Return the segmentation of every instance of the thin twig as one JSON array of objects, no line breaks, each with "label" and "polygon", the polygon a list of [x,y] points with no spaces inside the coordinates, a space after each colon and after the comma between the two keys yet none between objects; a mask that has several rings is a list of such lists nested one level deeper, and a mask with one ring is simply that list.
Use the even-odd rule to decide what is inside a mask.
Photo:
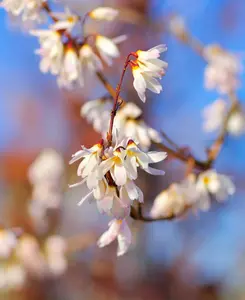
[{"label": "thin twig", "polygon": [[107,135],[108,146],[111,146],[112,142],[112,136],[114,120],[117,112],[122,102],[120,101],[119,97],[121,89],[121,88],[125,74],[125,73],[130,62],[130,56],[135,56],[135,54],[134,53],[130,53],[126,58],[124,65],[124,66],[120,79],[119,83],[117,86],[114,99],[114,104],[111,112],[111,116],[110,120],[109,129]]}]

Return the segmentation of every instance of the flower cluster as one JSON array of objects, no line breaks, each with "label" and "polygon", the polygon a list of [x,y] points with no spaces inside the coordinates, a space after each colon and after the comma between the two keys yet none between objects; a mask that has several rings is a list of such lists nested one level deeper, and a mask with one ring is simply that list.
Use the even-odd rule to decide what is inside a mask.
[{"label": "flower cluster", "polygon": [[156,198],[153,206],[151,212],[151,216],[155,218],[164,217],[177,217],[181,215],[190,208],[193,208],[194,210],[199,209],[205,211],[209,209],[212,197],[216,197],[217,201],[222,201],[226,200],[229,196],[235,194],[235,187],[229,177],[218,173],[214,170],[210,169],[199,174],[197,178],[194,174],[189,175],[185,180],[180,183],[175,183],[171,184],[169,188],[161,192]]},{"label": "flower cluster", "polygon": [[215,45],[209,45],[204,48],[204,56],[208,62],[205,71],[205,84],[206,88],[211,89],[216,89],[219,93],[223,94],[227,94],[234,91],[238,88],[240,83],[238,76],[242,70],[242,66],[239,58],[235,55],[224,50],[218,45],[214,44]]},{"label": "flower cluster", "polygon": [[[70,163],[73,163],[78,160],[82,159],[77,171],[77,175],[81,177],[81,182],[74,185],[82,184],[86,182],[89,192],[79,203],[79,205],[90,198],[95,199],[98,208],[101,213],[105,213],[114,217],[117,221],[113,222],[113,227],[120,228],[122,224],[125,224],[125,219],[130,213],[130,207],[134,200],[143,202],[143,194],[139,187],[135,185],[134,181],[138,176],[138,167],[149,173],[155,175],[164,175],[163,171],[151,168],[148,164],[159,162],[166,158],[166,152],[142,152],[133,140],[125,139],[112,146],[105,148],[103,140],[89,149],[84,147],[74,155]],[[118,244],[120,248],[119,253],[124,253],[128,247],[123,242]],[[125,241],[128,246],[129,244],[128,239],[121,239],[121,241]],[[99,245],[106,245],[106,242],[100,242]],[[122,231],[118,229],[118,234]]]},{"label": "flower cluster", "polygon": [[0,235],[1,244],[0,251],[0,289],[20,289],[27,281],[28,277],[31,277],[43,279],[45,277],[54,277],[62,275],[67,268],[67,260],[65,256],[66,248],[66,243],[64,239],[59,236],[50,236],[45,240],[43,244],[40,244],[36,238],[30,235],[24,234],[17,238],[14,232],[7,230],[1,230]]},{"label": "flower cluster", "polygon": [[[135,104],[131,102],[126,102],[128,103],[123,103],[117,113],[115,120],[114,134],[118,133],[119,139],[122,139],[122,137],[131,138],[140,145],[141,149],[146,150],[150,148],[152,142],[160,143],[162,139],[160,133],[154,129],[148,126],[144,121],[142,117],[142,110]],[[102,134],[103,137],[106,137],[106,133],[108,129],[109,122],[112,108],[112,98],[106,97],[90,101],[84,104],[81,109],[81,116],[85,117],[89,123],[91,123],[96,131]]]},{"label": "flower cluster", "polygon": [[62,191],[62,187],[64,172],[64,163],[62,157],[55,150],[51,149],[46,149],[40,154],[32,164],[29,169],[29,175],[28,173],[29,180],[33,186],[32,195],[32,199],[29,206],[29,212],[33,220],[36,225],[38,230],[46,230],[47,223],[46,221],[47,211],[51,209],[55,209],[59,208],[63,195]]},{"label": "flower cluster", "polygon": [[0,7],[3,7],[6,11],[14,16],[22,16],[22,20],[24,21],[28,21],[28,20],[32,21],[41,22],[45,20],[45,15],[43,12],[43,5],[45,4],[46,0],[4,0],[0,3]]},{"label": "flower cluster", "polygon": [[235,108],[231,113],[227,121],[225,121],[226,117],[228,113],[228,108],[226,102],[222,99],[218,99],[204,109],[203,113],[204,121],[203,127],[206,132],[210,132],[218,130],[221,130],[222,127],[225,126],[228,133],[235,136],[239,136],[245,133],[245,114],[240,107]]},{"label": "flower cluster", "polygon": [[[120,53],[117,45],[126,39],[126,36],[121,36],[111,39],[105,36],[98,34],[90,34],[84,37],[82,41],[72,36],[72,30],[80,20],[80,17],[68,11],[64,13],[51,14],[55,21],[47,30],[32,30],[31,34],[38,37],[41,47],[35,52],[41,56],[40,69],[43,73],[49,72],[54,75],[56,75],[59,86],[67,88],[82,87],[84,84],[85,74],[92,74],[103,69],[103,64],[111,65],[113,59],[119,57]],[[117,16],[118,11],[111,8],[104,7],[100,7],[87,14],[90,18],[101,20],[111,21]]]},{"label": "flower cluster", "polygon": [[136,61],[130,61],[131,66],[134,79],[133,85],[138,94],[139,98],[144,102],[147,100],[145,94],[147,88],[154,93],[158,94],[162,91],[162,87],[160,83],[159,83],[157,79],[161,79],[162,76],[165,75],[165,70],[168,65],[166,62],[159,59],[161,53],[166,51],[167,49],[166,45],[159,45],[146,51],[139,50],[132,54],[136,57]]}]

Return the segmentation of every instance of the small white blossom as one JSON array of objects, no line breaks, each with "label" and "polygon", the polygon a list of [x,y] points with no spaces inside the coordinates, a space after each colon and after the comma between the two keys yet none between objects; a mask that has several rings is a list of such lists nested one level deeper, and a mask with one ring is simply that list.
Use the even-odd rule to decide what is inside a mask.
[{"label": "small white blossom", "polygon": [[184,20],[181,16],[176,15],[172,15],[169,22],[169,28],[170,32],[181,39],[184,39],[186,37],[187,31],[186,33],[186,28]]},{"label": "small white blossom", "polygon": [[77,23],[79,19],[80,18],[76,15],[71,13],[71,11],[67,8],[65,8],[65,12],[63,13],[53,13],[52,15],[59,20],[52,25],[53,30],[61,30],[72,31],[72,30]]},{"label": "small white blossom", "polygon": [[242,70],[242,66],[240,61],[238,57],[231,53],[225,51],[218,45],[210,45],[204,48],[204,55],[208,62],[205,71],[205,85],[207,89],[217,89],[218,92],[222,94],[226,94],[236,90],[239,86],[240,82],[238,76]]},{"label": "small white blossom", "polygon": [[[204,120],[204,122],[203,127],[206,132],[210,132],[218,130],[222,130],[221,129],[224,125],[225,120],[228,112],[228,107],[225,101],[221,99],[219,99],[214,102],[205,108],[203,112]],[[226,129],[228,133],[234,136],[239,136],[245,133],[245,115],[241,108],[238,107],[233,111],[231,113],[228,120],[226,125]]]},{"label": "small white blossom", "polygon": [[120,53],[117,44],[121,43],[123,41],[127,38],[125,35],[120,36],[111,39],[101,35],[96,35],[95,41],[95,45],[99,53],[99,54],[103,61],[109,65],[113,64],[112,63],[112,59],[118,58],[120,55]]},{"label": "small white blossom", "polygon": [[81,108],[81,116],[86,118],[86,119],[89,123],[93,125],[93,127],[96,131],[100,133],[104,133],[108,130],[108,126],[110,117],[110,113],[112,109],[113,105],[112,99],[108,98],[104,97],[106,98],[101,98],[94,100],[86,102]]},{"label": "small white blossom", "polygon": [[15,248],[17,244],[17,239],[15,234],[11,230],[7,230],[3,229],[1,230],[0,231],[0,258],[2,259],[6,259],[10,256],[12,252]]},{"label": "small white blossom", "polygon": [[102,235],[98,241],[98,246],[100,247],[104,247],[108,245],[117,239],[118,243],[118,245],[117,256],[121,256],[125,254],[127,252],[132,240],[131,232],[125,220],[119,220],[113,219],[109,224],[109,229],[104,233]]},{"label": "small white blossom", "polygon": [[57,75],[60,71],[62,64],[63,55],[64,51],[64,47],[62,42],[62,38],[61,34],[56,31],[50,30],[33,30],[32,29],[31,34],[38,37],[39,39],[40,44],[41,48],[37,50],[36,49],[36,54],[40,55],[41,57],[40,68],[41,72],[45,73],[49,72],[54,75]]},{"label": "small white blossom", "polygon": [[159,94],[162,90],[162,85],[158,82],[157,78],[159,79],[165,74],[165,70],[167,67],[167,63],[159,59],[161,53],[166,51],[167,49],[165,45],[159,45],[147,51],[143,51],[139,50],[136,53],[136,57],[137,55],[136,61],[132,62],[132,71],[134,79],[133,85],[137,92],[140,99],[144,102],[147,100],[145,95],[146,89],[148,89],[155,93]]},{"label": "small white blossom", "polygon": [[116,116],[115,121],[115,126],[119,133],[119,138],[124,136],[132,139],[140,145],[141,149],[146,150],[150,148],[152,141],[157,142],[161,142],[161,137],[160,133],[146,125],[144,121],[141,116],[143,111],[133,103],[128,102],[124,104],[119,110]]},{"label": "small white blossom", "polygon": [[80,150],[73,155],[72,158],[69,163],[71,164],[81,159],[82,159],[82,161],[79,165],[78,167],[77,174],[79,176],[83,179],[82,181],[70,187],[75,186],[81,184],[82,184],[86,181],[88,188],[92,188],[97,184],[98,180],[96,176],[96,173],[99,165],[101,161],[101,157],[103,149],[103,140],[99,143],[95,145],[88,149],[83,146],[82,145],[82,150]]},{"label": "small white blossom", "polygon": [[84,85],[82,73],[81,64],[79,57],[76,51],[72,46],[68,45],[64,53],[60,71],[57,80],[59,86],[62,87],[69,88],[67,89],[74,87],[74,85],[78,85],[80,87]]},{"label": "small white blossom", "polygon": [[223,125],[227,110],[226,102],[222,99],[218,99],[206,107],[205,108],[203,111],[204,123],[203,125],[204,131],[209,132],[215,131],[220,129],[222,126]]},{"label": "small white blossom", "polygon": [[57,276],[64,274],[68,266],[67,260],[65,256],[65,254],[67,246],[65,240],[60,236],[49,236],[45,242],[46,258],[48,266],[49,271],[52,275]]},{"label": "small white blossom", "polygon": [[137,168],[140,167],[145,171],[150,174],[155,175],[163,175],[166,173],[165,172],[161,170],[155,169],[149,166],[149,164],[159,162],[165,159],[167,156],[166,152],[162,152],[152,151],[146,153],[140,150],[139,148],[133,140],[129,140],[126,147],[126,152],[125,165],[127,166],[128,174],[128,178],[134,180],[137,178]]},{"label": "small white blossom", "polygon": [[245,115],[243,111],[239,110],[235,111],[234,111],[229,118],[228,122],[227,123],[227,130],[230,134],[235,136],[239,136],[245,133]]},{"label": "small white blossom", "polygon": [[21,288],[25,283],[27,278],[27,275],[25,270],[23,266],[16,264],[12,264],[8,266],[7,266],[5,270],[6,282],[8,288],[15,289]]},{"label": "small white blossom", "polygon": [[156,198],[154,202],[153,206],[151,210],[151,215],[153,218],[166,217],[176,217],[182,214],[190,207],[194,204],[197,199],[197,195],[195,185],[195,179],[194,175],[190,175],[189,177],[180,183],[175,183],[171,184],[169,188],[161,192]]},{"label": "small white blossom", "polygon": [[0,7],[2,7],[8,12],[15,16],[19,16],[22,15],[22,20],[25,21],[29,20],[34,21],[40,22],[44,20],[45,19],[44,14],[42,11],[42,6],[45,1],[43,0],[4,0],[0,3]]},{"label": "small white blossom", "polygon": [[97,7],[88,14],[90,17],[90,18],[98,20],[113,21],[118,16],[119,12],[118,10],[110,7]]},{"label": "small white blossom", "polygon": [[219,174],[214,170],[207,170],[199,175],[197,181],[196,185],[196,189],[199,195],[199,199],[197,202],[197,206],[202,210],[208,210],[210,207],[210,194],[214,196],[218,201],[222,201],[226,200],[228,196],[233,195],[235,192],[235,187],[233,183],[229,177],[221,174]]},{"label": "small white blossom", "polygon": [[83,44],[85,45],[82,45],[79,51],[79,58],[81,62],[83,70],[83,73],[85,69],[93,73],[97,71],[99,71],[103,69],[102,63],[100,59],[94,52],[91,46],[87,44]]}]

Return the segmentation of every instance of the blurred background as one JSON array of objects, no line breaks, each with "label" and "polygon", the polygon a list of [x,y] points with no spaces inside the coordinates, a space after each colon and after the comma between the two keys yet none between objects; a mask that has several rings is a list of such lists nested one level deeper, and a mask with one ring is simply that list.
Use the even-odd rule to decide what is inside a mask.
[{"label": "blurred background", "polygon": [[[81,103],[105,95],[104,89],[98,81],[89,82],[81,93],[70,93],[58,89],[55,78],[41,73],[39,69],[39,57],[33,53],[38,47],[37,39],[27,34],[26,29],[11,21],[4,10],[0,10],[0,33],[1,37],[0,58],[0,172],[1,222],[6,226],[17,226],[32,234],[26,211],[32,188],[27,177],[28,168],[43,149],[52,148],[63,156],[66,169],[66,177],[61,208],[55,214],[55,222],[50,230],[67,238],[83,236],[92,240],[76,250],[70,257],[67,272],[58,278],[27,282],[26,287],[13,291],[1,292],[2,299],[60,299],[74,300],[81,299],[128,299],[137,300],[150,299],[245,299],[245,231],[244,227],[245,205],[245,136],[235,139],[228,138],[221,154],[215,165],[219,172],[230,175],[237,187],[236,195],[222,205],[214,204],[209,212],[191,215],[176,221],[148,224],[131,221],[134,239],[132,248],[125,256],[116,259],[116,243],[102,249],[97,248],[96,241],[88,235],[99,235],[107,229],[108,218],[99,214],[95,205],[87,203],[78,208],[77,203],[86,192],[79,188],[68,190],[67,185],[76,181],[76,166],[68,166],[71,155],[79,149],[81,144],[89,147],[101,139],[80,116]],[[238,0],[137,0],[106,1],[62,0],[82,15],[99,4],[118,7],[124,12],[125,21],[116,22],[112,25],[98,28],[110,36],[128,34],[128,40],[121,45],[121,59],[116,61],[113,67],[104,72],[115,88],[119,77],[119,71],[127,54],[138,49],[147,49],[164,42],[169,47],[164,59],[170,65],[162,82],[165,91],[156,97],[151,95],[144,108],[146,122],[156,129],[163,129],[180,145],[191,145],[198,157],[204,158],[204,150],[216,137],[203,133],[201,110],[219,96],[214,92],[206,91],[203,86],[203,75],[205,61],[166,32],[164,24],[169,13],[177,13],[183,17],[191,33],[205,44],[219,42],[222,47],[236,52],[245,57],[245,2]],[[161,165],[166,171],[164,178],[153,178],[142,173],[139,185],[145,193],[146,211],[150,208],[156,195],[171,183],[182,179],[185,167],[179,162],[170,161]],[[123,96],[141,106],[140,101],[132,87],[132,77],[128,74],[123,89]],[[242,104],[245,97],[245,90],[242,86],[237,95]]]}]

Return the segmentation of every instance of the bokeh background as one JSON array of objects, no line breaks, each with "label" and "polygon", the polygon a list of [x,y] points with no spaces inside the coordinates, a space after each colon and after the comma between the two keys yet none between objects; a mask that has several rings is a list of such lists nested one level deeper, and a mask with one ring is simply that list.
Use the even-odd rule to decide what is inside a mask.
[{"label": "bokeh background", "polygon": [[[134,238],[133,245],[130,252],[117,260],[115,244],[103,249],[98,249],[95,244],[72,255],[67,273],[58,279],[35,283],[35,291],[30,288],[23,292],[4,294],[2,299],[75,299],[139,299],[245,299],[245,231],[244,227],[245,205],[245,136],[238,139],[228,138],[215,166],[219,172],[230,175],[237,186],[236,195],[222,205],[214,204],[209,212],[188,216],[181,220],[148,224],[131,222]],[[84,90],[79,93],[70,93],[58,89],[55,79],[51,76],[41,74],[39,70],[39,57],[33,53],[38,46],[37,38],[28,35],[25,28],[9,20],[5,11],[0,10],[0,34],[1,38],[0,57],[0,173],[1,221],[8,226],[20,226],[25,228],[25,204],[31,189],[27,179],[27,169],[43,148],[54,148],[62,154],[67,164],[67,183],[76,181],[75,168],[68,166],[68,162],[72,154],[83,144],[89,146],[97,142],[100,138],[80,116],[80,105],[85,101],[105,95],[103,87],[96,80],[88,83]],[[204,61],[190,49],[168,34],[164,25],[170,13],[180,14],[185,20],[190,32],[205,44],[217,42],[226,48],[238,53],[245,58],[245,2],[240,0],[134,0],[108,1],[62,0],[82,15],[99,4],[111,5],[122,8],[124,19],[110,27],[99,27],[101,31],[113,36],[125,33],[130,37],[121,47],[122,59],[116,61],[113,68],[104,71],[111,83],[116,86],[123,59],[129,52],[139,49],[148,49],[160,43],[167,43],[168,51],[163,58],[170,64],[163,82],[164,92],[157,96],[150,96],[144,109],[147,122],[154,128],[162,129],[181,145],[191,145],[198,157],[204,158],[204,150],[216,136],[203,134],[201,110],[208,104],[217,99],[218,95],[214,92],[206,91],[203,86]],[[86,203],[78,208],[77,203],[85,192],[80,188],[65,191],[60,221],[55,230],[67,238],[88,232],[102,233],[107,227],[108,218],[100,215],[93,204]],[[146,210],[150,208],[156,195],[174,181],[178,181],[183,177],[184,169],[182,164],[171,160],[161,165],[166,171],[166,177],[153,179],[149,176],[142,174],[139,184],[145,193]],[[126,98],[140,106],[140,101],[132,87],[132,79],[129,74],[124,85],[123,93]],[[244,75],[238,97],[243,104],[245,96]]]}]

